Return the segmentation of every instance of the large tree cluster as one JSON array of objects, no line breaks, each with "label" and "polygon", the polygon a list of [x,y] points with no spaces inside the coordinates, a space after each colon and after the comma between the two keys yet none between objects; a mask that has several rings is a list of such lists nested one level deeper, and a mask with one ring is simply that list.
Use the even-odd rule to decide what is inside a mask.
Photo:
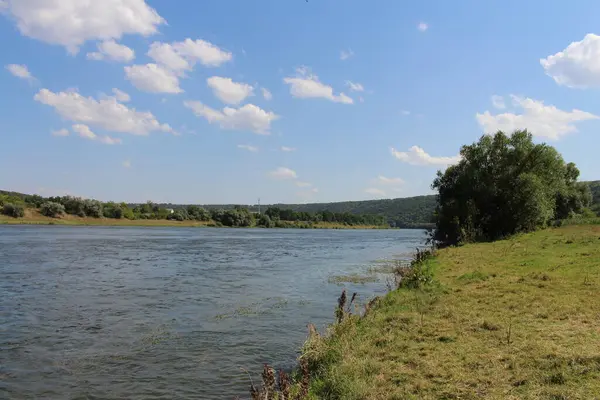
[{"label": "large tree cluster", "polygon": [[439,171],[432,185],[438,192],[438,202],[436,210],[436,227],[433,238],[442,245],[452,245],[474,241],[494,240],[520,232],[530,231],[547,226],[552,221],[567,218],[582,212],[592,202],[588,185],[576,182],[580,172],[573,163],[566,163],[556,149],[546,144],[535,144],[530,133],[524,129],[509,136],[499,130],[494,136],[483,135],[478,142],[461,147],[461,162],[450,167],[444,172]]}]

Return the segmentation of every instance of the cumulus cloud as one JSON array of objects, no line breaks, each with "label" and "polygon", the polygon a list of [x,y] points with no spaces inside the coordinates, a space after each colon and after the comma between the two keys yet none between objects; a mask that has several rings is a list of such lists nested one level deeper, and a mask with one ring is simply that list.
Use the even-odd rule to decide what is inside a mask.
[{"label": "cumulus cloud", "polygon": [[539,60],[547,75],[553,78],[557,84],[575,88],[579,88],[600,87],[600,36],[590,33],[585,36],[583,40],[577,42],[573,42],[563,50],[544,59]]},{"label": "cumulus cloud", "polygon": [[494,95],[491,98],[493,106],[497,109],[505,109],[506,107],[504,99],[502,96]]},{"label": "cumulus cloud", "polygon": [[31,81],[35,79],[34,78],[28,69],[29,68],[25,65],[11,64],[6,66],[6,69],[14,76],[23,79]]},{"label": "cumulus cloud", "polygon": [[477,113],[476,118],[479,124],[483,129],[485,133],[491,134],[500,130],[506,133],[511,133],[515,130],[522,129],[526,129],[532,133],[532,135],[552,140],[557,140],[561,137],[567,134],[577,132],[576,123],[582,121],[598,119],[598,116],[590,113],[575,109],[571,111],[563,111],[551,105],[546,105],[541,101],[511,95],[513,106],[522,109],[522,114],[506,113],[492,115],[488,110],[481,114]]},{"label": "cumulus cloud", "polygon": [[259,148],[255,146],[245,144],[241,144],[236,146],[238,147],[238,148],[246,150],[250,152],[258,152]]},{"label": "cumulus cloud", "polygon": [[297,178],[297,174],[294,170],[284,167],[278,167],[278,168],[270,172],[269,173],[270,176],[275,179],[286,180],[295,179]]},{"label": "cumulus cloud", "polygon": [[350,91],[357,92],[363,92],[364,90],[364,89],[363,85],[359,83],[355,83],[350,81],[346,81],[346,85],[349,87]]},{"label": "cumulus cloud", "polygon": [[168,69],[153,63],[150,63],[145,65],[136,65],[124,67],[127,79],[138,89],[145,92],[154,93],[168,93],[175,94],[183,92],[179,85],[179,79],[177,75]]},{"label": "cumulus cloud", "polygon": [[292,152],[296,150],[296,148],[289,147],[285,146],[281,146],[280,150],[284,152]]},{"label": "cumulus cloud", "polygon": [[407,163],[411,165],[428,166],[445,166],[454,164],[460,162],[460,155],[449,157],[436,157],[432,156],[426,152],[419,146],[412,146],[408,152],[400,152],[393,148],[390,149],[392,155],[399,160]]},{"label": "cumulus cloud", "polygon": [[166,22],[158,13],[143,0],[113,0],[93,1],[71,0],[4,0],[4,11],[13,17],[21,34],[47,43],[61,45],[67,48],[70,53],[74,54],[78,52],[80,46],[88,40],[103,40],[118,39],[127,34],[136,34],[147,36],[157,33],[157,27]]},{"label": "cumulus cloud", "polygon": [[248,97],[253,95],[254,88],[248,84],[235,82],[230,78],[225,78],[217,76],[214,76],[207,79],[207,84],[212,90],[214,95],[226,104],[236,105],[240,103]]},{"label": "cumulus cloud", "polygon": [[417,29],[422,32],[423,32],[427,31],[429,27],[427,23],[423,22],[421,22],[417,25]]},{"label": "cumulus cloud", "polygon": [[298,68],[296,77],[290,77],[284,78],[284,82],[290,85],[290,92],[293,97],[302,98],[323,98],[335,102],[346,104],[352,104],[354,100],[343,93],[335,94],[332,87],[320,82],[318,76],[309,73],[307,68]]},{"label": "cumulus cloud", "polygon": [[239,108],[226,107],[221,110],[217,110],[207,106],[198,101],[185,101],[184,106],[192,110],[196,116],[206,119],[210,123],[218,123],[221,129],[230,130],[251,131],[257,134],[266,135],[270,134],[271,123],[279,117],[272,112],[268,112],[253,104],[247,104]]},{"label": "cumulus cloud", "polygon": [[63,128],[64,129],[56,130],[55,130],[51,132],[53,136],[62,137],[64,137],[69,136],[70,132],[67,129]]},{"label": "cumulus cloud", "polygon": [[382,197],[386,195],[385,191],[382,190],[377,188],[367,188],[366,190],[365,188],[365,193],[375,196]]},{"label": "cumulus cloud", "polygon": [[340,58],[343,62],[344,61],[354,56],[354,52],[350,49],[346,50],[342,50],[340,53]]},{"label": "cumulus cloud", "polygon": [[108,60],[125,63],[131,62],[135,57],[135,53],[132,49],[127,46],[117,43],[113,40],[110,40],[99,43],[97,46],[98,50],[99,51],[87,53],[86,57],[91,60]]},{"label": "cumulus cloud", "polygon": [[261,88],[262,94],[264,99],[268,101],[270,101],[272,98],[272,94],[269,90],[265,88]]},{"label": "cumulus cloud", "polygon": [[80,137],[90,140],[98,141],[98,142],[109,145],[120,144],[122,143],[122,140],[118,138],[113,138],[109,136],[103,135],[105,136],[99,136],[92,132],[90,128],[86,125],[82,124],[76,124],[72,126],[73,131],[79,134]]},{"label": "cumulus cloud", "polygon": [[404,180],[400,178],[394,178],[386,177],[381,175],[377,177],[377,182],[384,185],[400,185],[404,183]]},{"label": "cumulus cloud", "polygon": [[61,117],[67,120],[91,125],[108,131],[138,135],[146,135],[154,131],[173,132],[172,128],[166,124],[161,124],[151,112],[140,112],[121,103],[114,97],[108,97],[98,100],[91,97],[85,97],[74,91],[61,92],[55,93],[47,89],[42,89],[33,97],[36,101],[54,108]]},{"label": "cumulus cloud", "polygon": [[130,95],[116,88],[113,88],[112,91],[117,101],[124,103],[124,102],[128,102],[131,100]]},{"label": "cumulus cloud", "polygon": [[207,67],[217,67],[230,60],[234,57],[231,52],[226,51],[211,43],[200,39],[194,40],[188,38],[181,42],[166,43],[156,42],[151,45],[148,55],[157,63],[162,65],[174,71],[180,71],[191,70],[197,62]]}]

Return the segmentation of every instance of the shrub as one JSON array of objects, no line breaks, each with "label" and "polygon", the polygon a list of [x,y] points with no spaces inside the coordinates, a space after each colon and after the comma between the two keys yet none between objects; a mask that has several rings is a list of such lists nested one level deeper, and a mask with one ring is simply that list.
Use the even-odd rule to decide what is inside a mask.
[{"label": "shrub", "polygon": [[40,210],[41,214],[48,217],[55,218],[64,214],[65,212],[65,207],[61,204],[53,202],[46,202],[41,205]]},{"label": "shrub", "polygon": [[261,214],[257,222],[257,226],[268,228],[270,228],[274,226],[273,222],[269,216],[265,214]]},{"label": "shrub", "polygon": [[101,218],[103,215],[103,206],[101,202],[96,200],[84,200],[83,203],[83,207],[84,215],[87,216],[95,218]]},{"label": "shrub", "polygon": [[16,205],[11,203],[5,203],[2,209],[2,213],[5,215],[15,218],[20,218],[24,217],[24,207],[20,205]]}]

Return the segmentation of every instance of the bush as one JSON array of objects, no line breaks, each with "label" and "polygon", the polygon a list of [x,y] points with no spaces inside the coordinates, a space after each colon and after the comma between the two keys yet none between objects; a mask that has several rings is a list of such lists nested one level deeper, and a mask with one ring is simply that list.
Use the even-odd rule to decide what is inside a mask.
[{"label": "bush", "polygon": [[64,214],[65,212],[65,207],[61,204],[54,202],[46,202],[41,205],[40,210],[41,214],[48,217],[55,218]]},{"label": "bush", "polygon": [[95,218],[101,218],[103,215],[103,206],[101,202],[96,200],[84,200],[83,203],[83,209],[85,216],[87,216]]},{"label": "bush", "polygon": [[261,214],[257,222],[257,226],[268,228],[270,228],[274,226],[273,222],[269,216],[265,214]]},{"label": "bush", "polygon": [[11,203],[8,203],[3,205],[2,212],[3,214],[14,218],[20,218],[24,217],[24,207],[20,205],[16,205]]}]

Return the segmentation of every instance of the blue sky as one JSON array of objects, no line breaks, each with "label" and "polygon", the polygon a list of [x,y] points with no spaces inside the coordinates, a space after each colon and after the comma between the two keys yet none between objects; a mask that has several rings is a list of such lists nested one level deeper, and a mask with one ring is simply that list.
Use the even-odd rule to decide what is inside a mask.
[{"label": "blue sky", "polygon": [[596,35],[600,3],[592,1],[558,2],[534,1],[417,1],[294,0],[218,1],[114,0],[87,2],[76,0],[0,0],[1,73],[0,82],[1,188],[45,195],[70,194],[107,200],[207,203],[273,203],[321,202],[402,197],[431,193],[429,186],[437,170],[456,161],[460,146],[498,129],[530,128],[538,142],[547,142],[580,167],[582,180],[600,179],[599,136],[600,37]]}]

